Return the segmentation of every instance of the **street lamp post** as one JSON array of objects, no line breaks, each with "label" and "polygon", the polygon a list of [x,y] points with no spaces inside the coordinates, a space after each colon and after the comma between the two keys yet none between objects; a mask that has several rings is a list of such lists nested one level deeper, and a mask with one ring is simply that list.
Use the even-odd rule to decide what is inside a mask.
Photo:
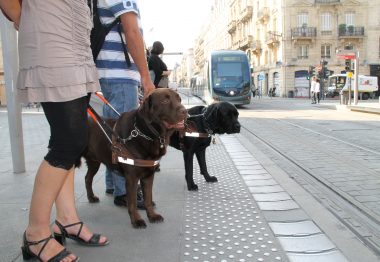
[{"label": "street lamp post", "polygon": [[354,70],[355,74],[354,75],[355,79],[354,94],[354,105],[357,105],[358,103],[358,97],[359,91],[358,93],[359,79],[359,52],[357,49],[355,56],[355,63]]},{"label": "street lamp post", "polygon": [[20,173],[25,172],[25,159],[22,127],[21,108],[17,94],[16,81],[17,83],[18,63],[17,40],[17,35],[12,23],[7,20],[4,15],[0,15],[0,25],[3,54],[4,71],[6,92],[7,105],[9,129],[11,148],[13,168],[14,173]]}]

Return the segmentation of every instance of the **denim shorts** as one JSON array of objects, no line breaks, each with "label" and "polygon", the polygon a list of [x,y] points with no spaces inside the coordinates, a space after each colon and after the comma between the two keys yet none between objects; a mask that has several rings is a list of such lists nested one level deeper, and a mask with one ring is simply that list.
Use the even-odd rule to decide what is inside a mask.
[{"label": "denim shorts", "polygon": [[[101,88],[103,95],[114,108],[121,114],[121,113],[136,109],[138,108],[138,85],[136,82],[108,80],[106,79],[100,79]],[[114,188],[114,196],[121,196],[126,194],[125,182],[125,178],[116,171],[106,168],[105,180],[106,182],[106,188],[109,189]],[[103,105],[103,116],[107,118],[118,118],[118,115],[107,105]]]},{"label": "denim shorts", "polygon": [[[131,81],[117,81],[104,79],[100,79],[101,90],[105,98],[120,114],[132,110],[137,109],[139,104],[138,101],[138,83]],[[103,116],[107,118],[118,118],[118,115],[107,105],[103,105]]]}]

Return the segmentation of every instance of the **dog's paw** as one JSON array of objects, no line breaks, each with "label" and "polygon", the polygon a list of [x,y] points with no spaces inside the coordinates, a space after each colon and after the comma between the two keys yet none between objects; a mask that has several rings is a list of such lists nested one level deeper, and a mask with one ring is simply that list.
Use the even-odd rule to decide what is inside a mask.
[{"label": "dog's paw", "polygon": [[149,218],[149,222],[152,223],[159,223],[164,221],[164,219],[161,215],[157,214],[156,214],[152,216],[147,217]]},{"label": "dog's paw", "polygon": [[98,203],[99,202],[99,198],[98,197],[94,195],[95,196],[90,197],[89,195],[88,197],[88,201],[91,203]]},{"label": "dog's paw", "polygon": [[133,227],[137,229],[139,229],[146,228],[147,226],[144,220],[142,219],[138,219],[140,220],[136,220],[135,222],[132,222]]},{"label": "dog's paw", "polygon": [[212,182],[210,183],[216,182],[219,180],[214,176],[208,176],[210,177],[205,177],[206,182]]},{"label": "dog's paw", "polygon": [[188,185],[188,190],[191,191],[198,191],[198,186],[195,184],[191,184],[193,185]]}]

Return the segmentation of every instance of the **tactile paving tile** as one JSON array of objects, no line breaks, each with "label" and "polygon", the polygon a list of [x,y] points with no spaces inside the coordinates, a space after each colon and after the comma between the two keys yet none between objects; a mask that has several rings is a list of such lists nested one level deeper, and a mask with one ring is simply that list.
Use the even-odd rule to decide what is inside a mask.
[{"label": "tactile paving tile", "polygon": [[218,143],[209,147],[207,153],[208,170],[211,175],[215,175],[218,179],[218,183],[207,183],[199,173],[199,167],[194,159],[194,179],[199,188],[199,192],[188,192],[187,195],[184,216],[185,216],[183,249],[181,261],[289,261],[254,201],[252,196],[225,150],[222,144]]},{"label": "tactile paving tile", "polygon": [[[230,137],[221,137],[226,149],[237,169],[255,200],[260,210],[264,212],[266,218],[273,232],[280,242],[288,257],[291,262],[347,262],[347,260],[329,239],[321,231],[291,197],[273,178],[265,169],[248,151],[239,141]],[[244,165],[244,161],[250,162]]]}]

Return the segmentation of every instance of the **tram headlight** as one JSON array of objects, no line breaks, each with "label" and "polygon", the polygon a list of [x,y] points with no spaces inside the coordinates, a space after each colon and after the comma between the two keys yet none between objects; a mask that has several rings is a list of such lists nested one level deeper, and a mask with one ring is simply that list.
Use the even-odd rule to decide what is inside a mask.
[{"label": "tram headlight", "polygon": [[230,92],[229,90],[229,95],[232,96],[236,95],[235,94],[235,91],[231,90]]}]

